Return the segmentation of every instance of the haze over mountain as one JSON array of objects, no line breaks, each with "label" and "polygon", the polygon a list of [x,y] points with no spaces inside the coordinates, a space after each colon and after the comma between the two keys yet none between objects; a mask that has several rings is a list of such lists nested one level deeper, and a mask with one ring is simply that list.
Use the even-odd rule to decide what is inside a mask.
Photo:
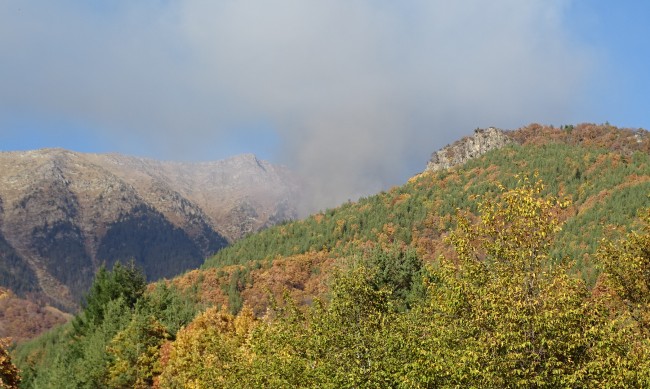
[{"label": "haze over mountain", "polygon": [[65,2],[5,0],[0,3],[0,48],[4,54],[0,75],[0,150],[58,147],[90,152],[114,151],[168,160],[212,160],[249,151],[302,174],[310,189],[308,210],[315,211],[384,190],[417,173],[430,152],[480,126],[514,128],[533,121],[558,125],[583,121],[610,122],[625,126],[650,127],[647,105],[650,81],[646,66],[650,53],[644,37],[650,35],[646,19],[650,3],[558,0],[511,1],[445,0],[391,2],[330,0],[309,2],[115,2],[100,4],[72,1]]},{"label": "haze over mountain", "polygon": [[115,154],[85,154],[59,149],[44,149],[33,151],[0,153],[0,286],[6,286],[19,295],[42,300],[67,310],[73,310],[92,280],[96,270],[103,263],[110,267],[114,262],[134,259],[150,280],[172,276],[199,265],[206,257],[245,235],[281,221],[295,218],[299,192],[297,183],[288,170],[261,160],[250,154],[214,162],[196,163],[164,162]]}]

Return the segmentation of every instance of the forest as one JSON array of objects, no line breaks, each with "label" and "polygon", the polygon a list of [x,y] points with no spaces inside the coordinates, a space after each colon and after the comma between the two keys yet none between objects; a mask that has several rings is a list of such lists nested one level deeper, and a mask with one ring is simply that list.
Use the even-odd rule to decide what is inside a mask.
[{"label": "forest", "polygon": [[650,157],[627,132],[604,126],[537,128],[524,140],[453,169],[416,176],[400,187],[252,235],[210,257],[200,269],[149,285],[133,262],[100,269],[85,300],[84,308],[72,321],[29,342],[0,348],[0,375],[6,387],[157,387],[162,388],[259,387],[650,387],[650,209]]}]

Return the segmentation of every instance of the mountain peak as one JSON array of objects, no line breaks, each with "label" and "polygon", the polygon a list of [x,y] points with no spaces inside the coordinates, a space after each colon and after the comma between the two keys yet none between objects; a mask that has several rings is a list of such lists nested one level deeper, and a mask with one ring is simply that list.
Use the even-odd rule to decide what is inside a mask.
[{"label": "mountain peak", "polygon": [[[254,154],[246,154],[219,161],[199,163],[167,162],[116,154],[94,154],[80,153],[58,148],[50,148],[19,152],[0,152],[0,196],[2,208],[0,215],[0,280],[11,280],[7,286],[21,295],[33,293],[66,310],[72,310],[102,262],[110,266],[113,262],[133,257],[151,279],[171,276],[190,267],[197,267],[204,258],[234,240],[280,221],[296,218],[298,188],[290,172],[258,159]],[[23,264],[19,267],[3,263],[2,251],[4,246],[14,262]],[[13,273],[3,276],[3,268]],[[29,279],[29,287],[20,283]],[[18,276],[19,270],[27,275]]]}]

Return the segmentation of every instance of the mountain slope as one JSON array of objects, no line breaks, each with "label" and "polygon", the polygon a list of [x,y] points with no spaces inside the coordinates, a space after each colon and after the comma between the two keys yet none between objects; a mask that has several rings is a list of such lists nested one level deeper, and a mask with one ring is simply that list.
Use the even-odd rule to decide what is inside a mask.
[{"label": "mountain slope", "polygon": [[286,169],[271,165],[248,154],[221,161],[197,164],[165,162],[116,155],[84,154],[58,149],[45,149],[36,151],[0,153],[0,264],[0,286],[6,286],[19,295],[45,301],[67,310],[72,310],[88,287],[97,268],[104,262],[110,267],[115,261],[133,258],[145,271],[149,279],[172,276],[199,265],[205,257],[226,246],[229,241],[283,220],[294,218],[298,192],[296,183]]},{"label": "mountain slope", "polygon": [[[436,171],[429,171],[413,178],[404,186],[323,212],[302,220],[268,229],[236,243],[206,260],[204,268],[241,264],[316,251],[327,251],[339,256],[352,255],[364,251],[366,247],[384,241],[398,241],[414,247],[437,247],[429,257],[435,257],[443,247],[441,239],[450,227],[457,208],[475,210],[477,196],[491,196],[498,194],[497,181],[511,187],[519,174],[533,174],[536,170],[546,186],[545,192],[573,201],[562,216],[566,224],[554,248],[555,256],[567,255],[577,260],[577,270],[593,284],[597,275],[590,258],[604,235],[615,235],[631,228],[638,209],[648,205],[647,195],[650,191],[650,139],[647,132],[587,124],[562,128],[545,127],[536,124],[505,133],[511,140],[476,158],[460,158],[460,164]],[[458,150],[467,149],[458,143],[474,140],[466,138],[449,147]],[[445,148],[436,154],[447,152]]]}]

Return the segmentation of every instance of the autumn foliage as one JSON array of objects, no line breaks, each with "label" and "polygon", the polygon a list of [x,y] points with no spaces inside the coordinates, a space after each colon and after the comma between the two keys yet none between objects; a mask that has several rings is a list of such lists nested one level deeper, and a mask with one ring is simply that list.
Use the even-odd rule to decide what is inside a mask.
[{"label": "autumn foliage", "polygon": [[26,299],[18,297],[12,292],[6,289],[0,288],[0,337],[10,337],[13,342],[19,342],[33,338],[55,326],[65,323],[71,316],[53,307],[45,305],[41,305]]},{"label": "autumn foliage", "polygon": [[0,339],[0,387],[10,389],[17,388],[20,381],[19,371],[11,361],[7,348],[10,343],[8,339]]},{"label": "autumn foliage", "polygon": [[[543,185],[534,179],[523,178],[513,190],[502,187],[498,198],[479,199],[479,219],[473,221],[461,215],[447,241],[453,246],[453,255],[441,257],[424,272],[426,292],[410,310],[400,310],[390,283],[377,283],[383,276],[378,268],[353,261],[348,269],[335,275],[329,300],[315,303],[311,308],[301,309],[288,295],[282,305],[271,304],[271,309],[260,319],[255,319],[248,308],[236,316],[213,309],[208,310],[182,331],[170,346],[159,383],[160,387],[383,387],[555,387],[645,386],[648,382],[645,358],[650,350],[646,331],[648,307],[644,305],[647,294],[645,281],[638,278],[639,272],[625,272],[626,258],[619,267],[620,251],[612,252],[612,247],[624,247],[641,271],[649,264],[648,236],[631,235],[623,245],[605,245],[601,254],[610,286],[593,295],[583,281],[567,273],[569,264],[549,254],[553,239],[562,226],[558,217],[568,202],[541,196]],[[615,275],[622,270],[626,278]]]},{"label": "autumn foliage", "polygon": [[[401,187],[253,235],[210,259],[203,268],[145,287],[135,269],[116,268],[129,277],[117,277],[108,270],[97,278],[100,285],[118,284],[119,288],[96,287],[90,312],[81,314],[81,332],[67,326],[17,350],[27,387],[55,387],[64,383],[81,387],[405,387],[649,387],[650,377],[650,213],[636,214],[646,204],[650,190],[650,157],[642,152],[648,141],[645,133],[628,130],[615,134],[607,126],[545,127],[532,125],[519,131],[527,136],[519,142],[455,169],[417,176]],[[607,143],[618,148],[616,152],[600,148]],[[128,292],[112,294],[108,289]]]}]

